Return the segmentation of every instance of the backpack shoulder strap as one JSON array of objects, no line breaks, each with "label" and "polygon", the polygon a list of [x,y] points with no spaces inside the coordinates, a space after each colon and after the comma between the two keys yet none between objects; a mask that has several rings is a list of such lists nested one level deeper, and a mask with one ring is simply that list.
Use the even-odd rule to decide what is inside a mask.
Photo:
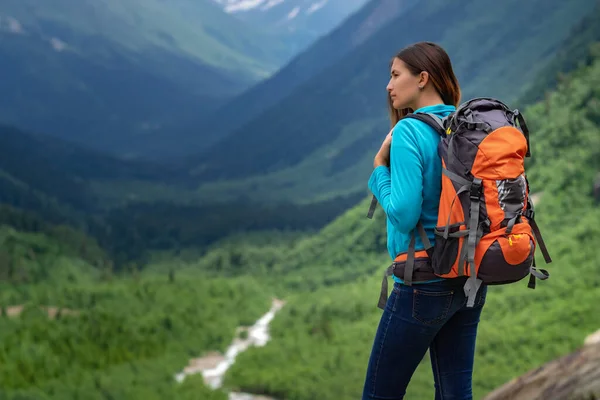
[{"label": "backpack shoulder strap", "polygon": [[[445,118],[443,119],[438,116],[433,114],[423,113],[410,113],[402,118],[411,118],[419,120],[425,123],[434,129],[440,136],[445,137],[446,135],[446,129],[444,125]],[[375,196],[373,196],[371,202],[367,215],[367,218],[372,219],[378,202]]]},{"label": "backpack shoulder strap", "polygon": [[411,118],[416,119],[425,123],[431,127],[443,137],[447,136],[446,135],[446,129],[444,125],[444,119],[443,119],[436,115],[427,113],[410,113],[403,118]]}]

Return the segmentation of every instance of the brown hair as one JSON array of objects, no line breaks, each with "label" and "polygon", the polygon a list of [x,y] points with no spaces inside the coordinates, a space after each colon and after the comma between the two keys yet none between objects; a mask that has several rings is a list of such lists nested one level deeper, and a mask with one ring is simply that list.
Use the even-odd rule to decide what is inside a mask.
[{"label": "brown hair", "polygon": [[[418,42],[402,49],[394,58],[398,58],[405,63],[410,72],[416,76],[423,71],[428,72],[430,80],[446,105],[452,105],[458,107],[460,101],[461,93],[460,87],[456,77],[449,57],[445,50],[437,44],[430,42]],[[388,92],[388,105],[392,127],[404,116],[415,110],[409,109],[395,110]]]}]

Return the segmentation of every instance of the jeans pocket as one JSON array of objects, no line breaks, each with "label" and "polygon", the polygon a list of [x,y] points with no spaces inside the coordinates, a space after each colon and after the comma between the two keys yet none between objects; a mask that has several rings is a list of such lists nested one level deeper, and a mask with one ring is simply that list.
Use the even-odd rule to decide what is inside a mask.
[{"label": "jeans pocket", "polygon": [[413,291],[413,302],[412,317],[421,323],[427,325],[439,324],[446,319],[451,305],[454,294],[454,290],[436,291],[429,291],[415,288]]}]

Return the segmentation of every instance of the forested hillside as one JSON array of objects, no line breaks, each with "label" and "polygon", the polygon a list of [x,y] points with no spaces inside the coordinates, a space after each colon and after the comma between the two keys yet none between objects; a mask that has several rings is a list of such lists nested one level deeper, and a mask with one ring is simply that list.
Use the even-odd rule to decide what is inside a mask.
[{"label": "forested hillside", "polygon": [[[585,0],[565,2],[561,1],[496,2],[479,0],[462,2],[430,1],[410,9],[389,22],[366,41],[343,58],[312,78],[276,105],[242,126],[196,158],[189,168],[206,183],[198,190],[208,198],[225,198],[239,193],[265,201],[274,201],[281,198],[308,201],[335,195],[360,192],[364,194],[364,183],[368,178],[372,157],[389,127],[386,117],[385,88],[389,73],[389,60],[404,46],[416,41],[429,40],[437,42],[446,48],[454,62],[456,72],[463,89],[463,101],[475,96],[499,97],[508,103],[516,102],[553,58],[562,43],[572,32],[575,25],[594,9],[595,3]],[[441,18],[445,21],[462,20],[470,23],[439,23]],[[481,43],[482,34],[488,39]]]},{"label": "forested hillside", "polygon": [[[386,24],[401,14],[407,12],[416,5],[416,0],[377,0],[368,2],[355,13],[345,20],[330,33],[322,37],[307,49],[296,56],[273,75],[237,96],[232,97],[214,112],[205,117],[192,120],[179,137],[182,143],[179,147],[181,154],[192,157],[194,167],[198,158],[197,153],[203,152],[216,142],[222,140],[287,97],[306,82],[340,60],[374,35]],[[235,110],[235,118],[231,118],[231,110]]]},{"label": "forested hillside", "polygon": [[26,129],[71,140],[90,147],[129,157],[166,157],[164,143],[170,143],[172,130],[190,118],[205,115],[227,99],[273,73],[295,53],[287,47],[283,36],[264,31],[262,27],[246,23],[227,14],[210,1],[111,0],[83,1],[56,0],[51,2],[26,0],[4,0],[0,5],[0,61],[3,77],[0,101],[0,121]]},{"label": "forested hillside", "polygon": [[[155,250],[177,253],[186,248],[200,249],[230,235],[258,231],[283,230],[297,232],[311,232],[321,228],[346,209],[356,204],[360,197],[356,195],[341,197],[315,204],[296,204],[288,201],[275,204],[252,202],[242,197],[226,202],[217,200],[201,204],[189,189],[191,180],[166,167],[140,161],[125,161],[54,138],[20,130],[0,123],[0,203],[20,210],[18,218],[12,213],[6,214],[4,220],[12,220],[29,231],[39,233],[45,223],[64,224],[82,231],[95,238],[109,254],[115,268],[120,269],[132,262],[143,268]],[[20,225],[21,218],[38,220],[44,223]],[[123,185],[127,190],[114,194],[110,189],[115,185]],[[142,183],[152,188],[149,192],[140,191],[137,185]],[[169,192],[171,187],[178,187],[177,191]],[[170,198],[162,198],[166,193]]]},{"label": "forested hillside", "polygon": [[210,350],[224,350],[237,326],[253,322],[269,305],[268,292],[250,278],[204,279],[201,275],[181,276],[172,272],[145,276],[135,270],[122,275],[116,275],[103,266],[94,266],[85,259],[101,260],[90,248],[82,247],[66,252],[63,243],[68,243],[64,236],[21,233],[5,226],[0,231],[0,303],[3,328],[0,334],[0,398],[5,399],[47,399],[66,400],[79,398],[94,399],[120,398],[137,399],[195,399],[226,400],[225,394],[209,391],[198,377],[189,377],[181,386],[175,382],[174,374],[186,366],[189,358]]}]

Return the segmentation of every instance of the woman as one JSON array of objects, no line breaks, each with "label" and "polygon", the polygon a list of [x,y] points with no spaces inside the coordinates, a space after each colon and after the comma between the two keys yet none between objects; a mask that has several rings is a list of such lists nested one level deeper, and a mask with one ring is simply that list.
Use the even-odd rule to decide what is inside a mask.
[{"label": "woman", "polygon": [[[437,152],[440,135],[426,124],[415,119],[400,119],[409,112],[428,112],[443,117],[455,111],[460,99],[460,89],[448,55],[440,46],[427,42],[420,42],[405,48],[392,59],[391,77],[387,87],[393,129],[384,141],[374,160],[374,169],[369,181],[369,187],[387,215],[388,250],[392,259],[407,251],[413,229],[421,222],[431,243],[435,241],[434,228],[436,224],[441,186],[441,161]],[[412,275],[413,286],[403,285],[403,274],[395,272],[393,289],[388,299],[375,336],[364,385],[363,399],[403,400],[410,378],[429,349],[436,393],[434,399],[472,399],[472,375],[477,328],[487,289],[482,286],[477,295],[475,307],[467,308],[463,286],[466,278],[443,279],[434,275],[428,262],[422,262]],[[416,234],[416,252],[424,248],[421,238]]]}]

